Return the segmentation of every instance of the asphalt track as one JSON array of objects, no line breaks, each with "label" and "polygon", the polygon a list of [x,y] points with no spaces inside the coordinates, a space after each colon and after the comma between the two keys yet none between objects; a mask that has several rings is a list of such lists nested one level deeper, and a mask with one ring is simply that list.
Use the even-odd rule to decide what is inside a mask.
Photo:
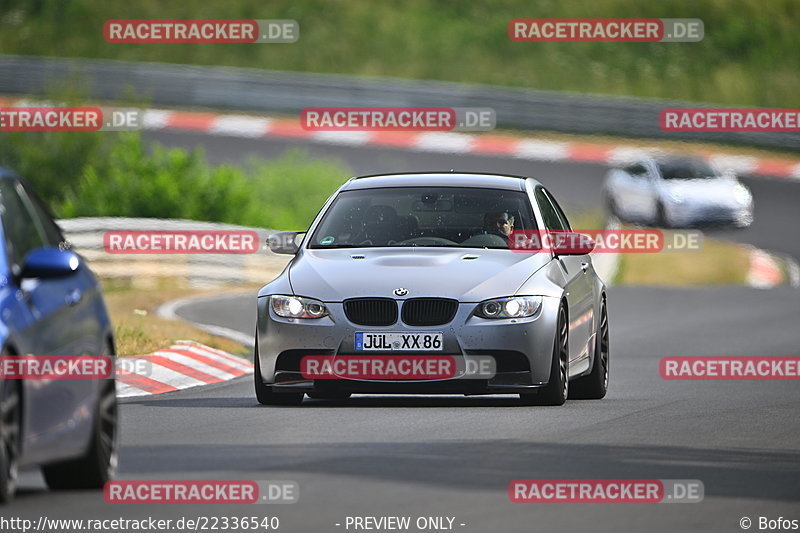
[{"label": "asphalt track", "polygon": [[[455,530],[464,532],[571,531],[740,531],[740,518],[751,517],[757,530],[759,517],[800,519],[800,387],[793,381],[691,382],[663,381],[658,374],[658,361],[665,356],[798,356],[800,293],[797,289],[762,290],[739,287],[680,289],[613,287],[609,293],[612,357],[611,390],[603,401],[569,401],[561,408],[520,407],[513,397],[409,397],[359,396],[345,402],[305,401],[302,407],[261,408],[253,397],[250,378],[204,388],[123,402],[121,472],[122,479],[279,479],[299,482],[300,503],[276,506],[118,506],[105,504],[100,493],[46,493],[36,473],[26,474],[22,493],[3,515],[91,518],[166,516],[278,515],[285,532],[343,531],[346,516],[455,516]],[[411,152],[381,148],[325,146],[306,142],[234,139],[177,133],[148,134],[149,138],[173,146],[204,146],[212,161],[240,161],[250,155],[272,156],[300,143],[313,154],[342,158],[355,173],[443,169],[523,173],[540,178],[572,212],[598,208],[603,165],[544,163],[490,157]],[[508,481],[521,478],[699,479],[705,484],[705,501],[692,504],[512,504],[507,497]],[[800,184],[766,179],[748,180],[756,201],[756,223],[749,230],[725,233],[726,237],[800,257],[800,243],[796,237]],[[251,333],[255,322],[255,295],[222,298],[179,308],[178,315]]]}]

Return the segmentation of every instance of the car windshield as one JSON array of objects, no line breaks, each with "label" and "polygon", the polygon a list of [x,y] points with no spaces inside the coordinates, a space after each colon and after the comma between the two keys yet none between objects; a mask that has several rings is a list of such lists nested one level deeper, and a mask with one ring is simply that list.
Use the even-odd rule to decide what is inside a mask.
[{"label": "car windshield", "polygon": [[664,179],[669,180],[713,179],[719,177],[718,172],[706,162],[701,160],[675,160],[671,161],[658,162],[658,167]]},{"label": "car windshield", "polygon": [[510,230],[535,230],[536,226],[527,195],[520,191],[484,188],[432,187],[397,187],[346,191],[339,194],[325,214],[311,238],[309,247],[314,249],[331,248],[382,247],[388,246],[405,247],[455,247],[507,249]]}]

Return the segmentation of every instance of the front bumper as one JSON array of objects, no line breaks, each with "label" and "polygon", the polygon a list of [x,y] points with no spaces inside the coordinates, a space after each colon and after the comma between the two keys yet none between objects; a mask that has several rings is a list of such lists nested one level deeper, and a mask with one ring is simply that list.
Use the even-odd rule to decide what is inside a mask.
[{"label": "front bumper", "polygon": [[752,206],[708,205],[673,204],[668,207],[668,217],[670,224],[674,227],[686,227],[712,225],[734,225],[738,227],[747,227],[753,222]]},{"label": "front bumper", "polygon": [[[277,316],[271,309],[268,296],[258,298],[258,354],[262,380],[276,392],[299,392],[330,391],[362,393],[437,394],[490,394],[531,392],[548,383],[559,302],[558,298],[544,297],[537,315],[523,319],[483,319],[473,315],[477,303],[461,303],[453,320],[446,325],[426,327],[408,326],[399,321],[394,325],[383,327],[358,326],[348,321],[341,302],[325,302],[330,314],[322,319],[287,319]],[[441,331],[443,335],[443,350],[439,352],[407,352],[411,355],[450,355],[460,358],[493,356],[497,373],[490,379],[384,380],[338,379],[313,380],[304,378],[300,371],[300,358],[309,355],[400,355],[404,352],[382,353],[355,351],[355,332],[410,332]]]}]

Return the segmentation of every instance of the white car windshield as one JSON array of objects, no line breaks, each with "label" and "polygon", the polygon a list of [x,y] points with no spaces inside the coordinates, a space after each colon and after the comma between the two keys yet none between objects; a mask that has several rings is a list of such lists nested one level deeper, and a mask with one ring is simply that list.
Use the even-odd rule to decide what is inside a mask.
[{"label": "white car windshield", "polygon": [[700,160],[687,159],[685,160],[675,160],[660,162],[658,164],[659,169],[664,179],[669,180],[715,179],[720,177],[719,173],[711,166],[704,161]]}]

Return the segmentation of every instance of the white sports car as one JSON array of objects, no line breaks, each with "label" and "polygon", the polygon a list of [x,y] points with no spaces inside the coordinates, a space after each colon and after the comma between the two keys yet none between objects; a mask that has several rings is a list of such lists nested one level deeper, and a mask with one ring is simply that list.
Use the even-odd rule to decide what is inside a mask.
[{"label": "white sports car", "polygon": [[751,192],[731,174],[721,172],[701,158],[671,156],[659,158],[646,157],[625,166],[611,169],[607,174],[604,186],[608,212],[624,221],[635,222],[664,227],[691,227],[716,224],[747,228],[753,221],[753,202]]}]

